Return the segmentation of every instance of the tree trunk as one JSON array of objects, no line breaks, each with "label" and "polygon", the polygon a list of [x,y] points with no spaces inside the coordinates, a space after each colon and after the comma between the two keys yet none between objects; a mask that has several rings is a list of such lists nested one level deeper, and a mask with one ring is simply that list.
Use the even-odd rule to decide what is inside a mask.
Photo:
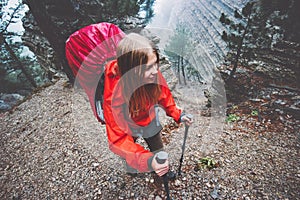
[{"label": "tree trunk", "polygon": [[57,66],[64,71],[69,79],[69,80],[72,84],[74,81],[74,76],[71,70],[68,65],[68,63],[65,56],[65,42],[67,38],[60,34],[61,32],[53,22],[52,23],[51,17],[48,13],[44,1],[38,0],[27,0],[30,10],[43,34],[48,40],[54,50],[57,60]]},{"label": "tree trunk", "polygon": [[184,63],[183,62],[184,60],[182,56],[180,56],[181,64],[181,68],[184,82],[185,86],[186,84],[187,86],[186,79],[184,68]]},{"label": "tree trunk", "polygon": [[234,66],[231,72],[230,71],[230,75],[228,79],[230,81],[235,73],[237,68],[241,52],[242,52],[242,48],[243,48],[242,46],[246,35],[248,31],[248,29],[250,25],[250,13],[247,20],[247,24],[246,26],[243,34],[237,48],[237,52],[235,57]]},{"label": "tree trunk", "polygon": [[180,85],[181,83],[180,70],[180,56],[177,56],[177,72],[179,83]]}]

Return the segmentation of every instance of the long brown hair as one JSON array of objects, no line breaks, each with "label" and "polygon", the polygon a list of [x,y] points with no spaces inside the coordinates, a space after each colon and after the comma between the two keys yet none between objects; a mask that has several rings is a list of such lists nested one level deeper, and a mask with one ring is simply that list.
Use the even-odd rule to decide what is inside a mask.
[{"label": "long brown hair", "polygon": [[130,33],[123,38],[119,43],[117,49],[117,61],[121,77],[121,82],[123,89],[123,95],[128,105],[130,116],[134,117],[138,115],[139,111],[146,109],[147,103],[153,104],[157,103],[158,99],[160,95],[161,91],[159,84],[155,83],[151,84],[143,84],[143,79],[147,64],[149,55],[154,53],[156,55],[157,59],[156,63],[159,64],[159,56],[158,52],[153,43],[146,38],[138,34],[134,33]]}]

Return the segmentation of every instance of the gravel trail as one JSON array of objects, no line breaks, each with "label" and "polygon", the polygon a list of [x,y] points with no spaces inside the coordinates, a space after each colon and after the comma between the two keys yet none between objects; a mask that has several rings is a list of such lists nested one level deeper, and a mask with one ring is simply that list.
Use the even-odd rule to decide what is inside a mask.
[{"label": "gravel trail", "polygon": [[[69,87],[63,78],[55,84],[39,91],[12,111],[0,114],[0,199],[156,199],[166,199],[162,181],[152,173],[139,174],[135,178],[124,173],[122,161],[108,150],[105,132],[105,127],[100,125],[92,115],[87,98],[81,92],[74,92],[74,88]],[[300,198],[299,131],[295,125],[295,131],[271,132],[257,132],[240,124],[224,124],[223,128],[210,134],[209,128],[212,123],[212,117],[206,116],[188,99],[179,97],[181,106],[189,109],[195,118],[195,123],[190,127],[182,170],[183,174],[174,181],[170,182],[169,185],[173,199],[278,199],[291,200]],[[169,153],[173,170],[177,170],[183,137],[184,127],[182,126],[169,132],[165,130],[164,135],[166,143],[166,149]],[[205,156],[209,156],[217,162],[217,167],[210,170],[197,168],[197,161]],[[188,90],[184,88],[179,88],[180,93]]]}]

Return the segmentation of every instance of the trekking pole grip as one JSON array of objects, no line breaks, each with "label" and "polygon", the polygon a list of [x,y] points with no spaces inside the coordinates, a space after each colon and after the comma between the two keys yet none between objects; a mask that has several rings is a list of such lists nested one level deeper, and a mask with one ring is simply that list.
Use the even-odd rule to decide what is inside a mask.
[{"label": "trekking pole grip", "polygon": [[[165,163],[168,158],[168,153],[164,151],[161,151],[156,154],[156,158],[155,158],[157,162],[157,163],[161,164]],[[166,173],[164,176],[163,174],[163,180],[166,193],[167,197],[166,199],[168,200],[172,199],[170,197],[170,193],[168,183],[168,177]]]},{"label": "trekking pole grip", "polygon": [[[193,115],[192,114],[188,114],[185,116],[191,120],[193,119]],[[190,126],[186,124],[186,127],[188,127]]]},{"label": "trekking pole grip", "polygon": [[156,159],[157,163],[162,164],[168,159],[168,153],[164,151],[161,151],[157,153]]}]

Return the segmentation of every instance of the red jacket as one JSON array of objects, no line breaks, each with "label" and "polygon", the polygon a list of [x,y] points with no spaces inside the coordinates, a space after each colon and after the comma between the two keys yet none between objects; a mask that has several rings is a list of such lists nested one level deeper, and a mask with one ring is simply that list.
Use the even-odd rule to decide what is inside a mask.
[{"label": "red jacket", "polygon": [[[106,127],[109,144],[110,149],[115,153],[125,159],[128,164],[132,167],[139,170],[141,172],[149,171],[147,162],[149,158],[153,156],[153,153],[145,149],[140,145],[135,143],[132,134],[130,127],[147,126],[155,117],[155,113],[154,109],[150,109],[153,105],[146,105],[149,107],[150,111],[145,112],[141,112],[134,122],[128,119],[125,115],[124,111],[125,101],[122,95],[121,88],[117,87],[120,77],[118,74],[118,69],[116,60],[115,60],[107,64],[106,68],[105,77],[104,101],[103,104],[104,116],[106,123]],[[161,95],[159,98],[158,104],[165,109],[167,115],[173,118],[177,123],[180,120],[181,110],[176,107],[174,100],[165,80],[159,71],[158,76],[161,86]]]}]

